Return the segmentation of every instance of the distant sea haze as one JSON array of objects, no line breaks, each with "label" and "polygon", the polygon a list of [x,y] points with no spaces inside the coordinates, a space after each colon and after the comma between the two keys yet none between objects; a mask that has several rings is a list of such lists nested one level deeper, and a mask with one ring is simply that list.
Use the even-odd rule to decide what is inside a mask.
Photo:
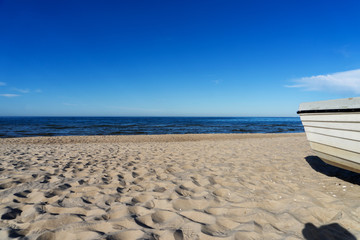
[{"label": "distant sea haze", "polygon": [[17,137],[42,136],[77,136],[100,135],[144,135],[167,134],[199,134],[222,133],[288,133],[303,132],[304,130],[299,118],[295,117],[0,117],[0,138]]}]

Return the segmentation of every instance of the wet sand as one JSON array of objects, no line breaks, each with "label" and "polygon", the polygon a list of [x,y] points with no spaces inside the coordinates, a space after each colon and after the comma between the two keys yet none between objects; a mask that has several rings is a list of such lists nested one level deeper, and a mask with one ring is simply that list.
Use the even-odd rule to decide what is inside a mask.
[{"label": "wet sand", "polygon": [[44,137],[28,138],[0,139],[0,239],[103,239],[305,239],[360,239],[360,175],[326,165],[314,156],[304,134],[296,134],[241,134],[130,136]]}]

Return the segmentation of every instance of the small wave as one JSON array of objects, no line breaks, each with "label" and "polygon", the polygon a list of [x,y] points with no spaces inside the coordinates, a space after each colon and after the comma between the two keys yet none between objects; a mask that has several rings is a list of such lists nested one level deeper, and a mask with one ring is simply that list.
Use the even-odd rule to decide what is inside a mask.
[{"label": "small wave", "polygon": [[149,134],[148,132],[140,131],[117,131],[109,133],[111,135],[145,135]]},{"label": "small wave", "polygon": [[26,136],[54,136],[57,134],[50,132],[40,132],[38,133],[24,133],[21,135]]},{"label": "small wave", "polygon": [[123,131],[114,131],[116,132],[111,132],[110,135],[124,135],[127,133]]},{"label": "small wave", "polygon": [[231,132],[246,133],[255,133],[256,131],[255,130],[247,129],[235,129],[231,130]]},{"label": "small wave", "polygon": [[101,128],[114,127],[114,125],[102,124],[98,125],[93,125],[87,126],[90,128]]},{"label": "small wave", "polygon": [[76,128],[78,127],[70,126],[62,126],[58,125],[56,126],[50,126],[50,127],[48,126],[45,128],[58,130],[67,129],[71,129]]}]

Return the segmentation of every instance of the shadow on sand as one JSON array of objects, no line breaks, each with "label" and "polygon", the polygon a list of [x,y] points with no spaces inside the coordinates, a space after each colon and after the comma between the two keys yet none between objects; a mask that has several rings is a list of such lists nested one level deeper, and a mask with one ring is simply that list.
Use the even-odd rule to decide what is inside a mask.
[{"label": "shadow on sand", "polygon": [[328,225],[324,225],[317,228],[314,224],[310,223],[306,223],[302,232],[303,235],[306,240],[357,240],[356,237],[340,225],[337,223],[333,223]]},{"label": "shadow on sand", "polygon": [[351,183],[354,184],[360,185],[360,174],[336,167],[328,164],[323,161],[319,158],[315,156],[309,156],[305,158],[305,159],[314,170],[321,173],[331,177],[336,177],[340,179]]}]

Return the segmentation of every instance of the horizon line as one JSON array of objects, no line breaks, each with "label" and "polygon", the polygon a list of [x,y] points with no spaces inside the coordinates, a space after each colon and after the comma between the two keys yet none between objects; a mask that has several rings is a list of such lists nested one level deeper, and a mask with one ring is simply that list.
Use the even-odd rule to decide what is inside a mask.
[{"label": "horizon line", "polygon": [[265,117],[272,118],[270,117],[278,118],[282,117],[285,118],[300,117],[298,116],[259,116],[250,115],[248,116],[202,116],[204,115],[198,116],[185,116],[187,115],[181,116],[172,115],[168,116],[155,116],[157,115],[151,116],[130,116],[132,115],[126,116],[116,116],[90,115],[81,115],[77,116],[65,115],[3,115],[5,116],[0,116],[1,117],[120,117],[137,118],[135,117],[144,118],[148,117],[151,118],[162,118],[160,117],[169,118],[173,117],[186,118],[196,117],[199,118],[203,117],[206,118],[218,118],[222,117],[227,118],[235,118],[248,117],[252,117],[267,118]]}]

